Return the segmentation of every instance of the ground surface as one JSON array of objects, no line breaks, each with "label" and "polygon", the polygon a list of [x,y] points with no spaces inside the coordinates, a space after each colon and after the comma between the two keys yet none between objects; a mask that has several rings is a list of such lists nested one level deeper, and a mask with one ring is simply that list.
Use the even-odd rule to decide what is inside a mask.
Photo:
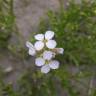
[{"label": "ground surface", "polygon": [[25,39],[29,39],[28,38],[31,32],[33,32],[37,31],[37,27],[39,23],[40,19],[40,18],[44,18],[47,16],[45,16],[47,12],[49,9],[53,10],[57,10],[59,6],[59,4],[58,0],[15,0],[14,7],[14,13],[15,11],[17,25],[20,31],[24,37]]},{"label": "ground surface", "polygon": [[[37,32],[38,30],[38,25],[40,21],[40,18],[46,18],[46,12],[50,9],[55,11],[58,10],[59,6],[60,6],[58,0],[14,0],[14,11],[16,18],[16,23],[18,27],[19,31],[22,35],[24,40],[24,42],[31,36],[29,35],[33,33],[31,32]],[[8,53],[9,54],[5,53],[4,52],[4,56],[1,56],[0,61],[0,65],[5,69],[11,66],[13,69],[11,73],[8,73],[7,77],[5,79],[6,82],[8,83],[12,82],[11,83],[15,84],[17,79],[21,74],[24,70],[27,65],[30,65],[33,61],[33,59],[32,59],[28,61],[23,62],[19,60],[15,59],[13,59],[13,57]],[[68,68],[75,74],[77,71],[78,73],[78,69],[77,69],[73,67],[70,67],[72,68]],[[86,96],[85,91],[89,91],[85,89],[82,92],[81,96]],[[89,78],[88,77],[86,81],[86,78],[84,82],[88,83],[87,84],[91,82]],[[90,78],[92,79],[92,83],[95,87],[95,83],[94,83],[96,78]],[[61,91],[62,96],[66,96],[68,95],[64,95],[63,91],[62,93]],[[68,0],[64,0],[64,4],[66,5],[66,1]],[[81,88],[83,87],[81,86],[80,86]],[[74,85],[74,80],[73,83]]]}]

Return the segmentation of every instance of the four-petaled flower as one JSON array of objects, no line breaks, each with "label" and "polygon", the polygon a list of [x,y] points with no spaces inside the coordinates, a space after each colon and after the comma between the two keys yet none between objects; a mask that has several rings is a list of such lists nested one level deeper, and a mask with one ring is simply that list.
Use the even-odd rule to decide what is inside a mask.
[{"label": "four-petaled flower", "polygon": [[36,40],[38,40],[35,44],[34,46],[37,51],[39,51],[43,49],[44,47],[45,46],[50,49],[51,49],[55,48],[57,44],[55,40],[52,40],[52,39],[54,36],[54,32],[52,31],[46,31],[45,35],[43,34],[38,34],[34,36]]},{"label": "four-petaled flower", "polygon": [[[28,55],[35,56],[36,54],[35,64],[36,66],[41,67],[41,72],[43,73],[47,73],[51,70],[49,69],[58,69],[59,67],[59,63],[60,65],[59,61],[55,60],[54,59],[56,54],[63,54],[64,53],[64,49],[62,48],[55,48],[57,44],[55,40],[53,40],[54,34],[54,32],[52,31],[46,31],[45,34],[38,34],[33,37],[37,40],[35,44],[34,45],[28,41],[27,40],[26,45],[29,49],[28,53],[30,54]],[[38,55],[39,53],[39,57]]]}]

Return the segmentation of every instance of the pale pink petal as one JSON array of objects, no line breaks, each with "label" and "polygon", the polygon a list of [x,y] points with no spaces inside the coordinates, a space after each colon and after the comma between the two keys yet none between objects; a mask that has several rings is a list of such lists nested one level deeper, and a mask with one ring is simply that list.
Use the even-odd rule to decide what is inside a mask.
[{"label": "pale pink petal", "polygon": [[38,51],[42,50],[44,47],[44,43],[41,41],[37,41],[34,46],[36,47],[34,48]]},{"label": "pale pink petal", "polygon": [[53,38],[54,36],[54,32],[52,31],[46,31],[45,35],[45,39],[49,40]]},{"label": "pale pink petal", "polygon": [[41,40],[39,41],[44,40],[44,35],[42,34],[38,34],[34,36],[36,40]]},{"label": "pale pink petal", "polygon": [[57,44],[55,40],[48,40],[48,42],[46,42],[46,46],[50,49],[54,49],[55,48]]},{"label": "pale pink petal", "polygon": [[30,53],[28,54],[32,56],[36,55],[36,53],[35,49],[31,49],[33,48],[29,49],[28,53]]},{"label": "pale pink petal", "polygon": [[47,74],[50,70],[49,64],[48,66],[47,64],[41,67],[41,72]]},{"label": "pale pink petal", "polygon": [[43,58],[39,57],[40,58],[36,58],[35,61],[36,66],[41,66],[45,64],[45,60]]},{"label": "pale pink petal", "polygon": [[47,60],[51,60],[53,56],[53,52],[49,51],[44,51],[43,56],[44,59]]},{"label": "pale pink petal", "polygon": [[62,48],[56,48],[57,53],[59,54],[63,54],[64,53],[64,49]]},{"label": "pale pink petal", "polygon": [[59,64],[61,64],[56,60],[54,60],[50,62],[49,65],[51,69],[58,69],[59,68]]},{"label": "pale pink petal", "polygon": [[28,48],[33,48],[34,47],[32,43],[28,41],[27,40],[26,45]]}]

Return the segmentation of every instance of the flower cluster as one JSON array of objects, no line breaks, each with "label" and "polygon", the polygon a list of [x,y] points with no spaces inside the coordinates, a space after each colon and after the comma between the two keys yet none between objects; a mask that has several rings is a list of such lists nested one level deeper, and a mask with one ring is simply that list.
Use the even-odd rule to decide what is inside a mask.
[{"label": "flower cluster", "polygon": [[34,56],[36,56],[35,62],[36,66],[41,67],[41,72],[46,74],[47,73],[51,70],[49,69],[58,69],[59,67],[59,63],[60,65],[59,61],[55,60],[54,59],[56,54],[63,54],[64,50],[63,48],[56,48],[57,44],[55,40],[53,40],[54,35],[55,35],[53,31],[46,31],[45,34],[38,34],[33,37],[37,40],[34,45],[28,41],[26,43],[27,48],[28,46],[29,52],[28,50],[29,55]]}]

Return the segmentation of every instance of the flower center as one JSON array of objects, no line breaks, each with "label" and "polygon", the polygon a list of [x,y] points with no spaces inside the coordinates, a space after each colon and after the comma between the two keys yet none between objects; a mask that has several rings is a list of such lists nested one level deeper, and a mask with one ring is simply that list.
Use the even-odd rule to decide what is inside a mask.
[{"label": "flower center", "polygon": [[48,40],[44,39],[43,41],[44,43],[48,42]]},{"label": "flower center", "polygon": [[49,61],[47,60],[46,59],[45,64],[49,64]]}]

